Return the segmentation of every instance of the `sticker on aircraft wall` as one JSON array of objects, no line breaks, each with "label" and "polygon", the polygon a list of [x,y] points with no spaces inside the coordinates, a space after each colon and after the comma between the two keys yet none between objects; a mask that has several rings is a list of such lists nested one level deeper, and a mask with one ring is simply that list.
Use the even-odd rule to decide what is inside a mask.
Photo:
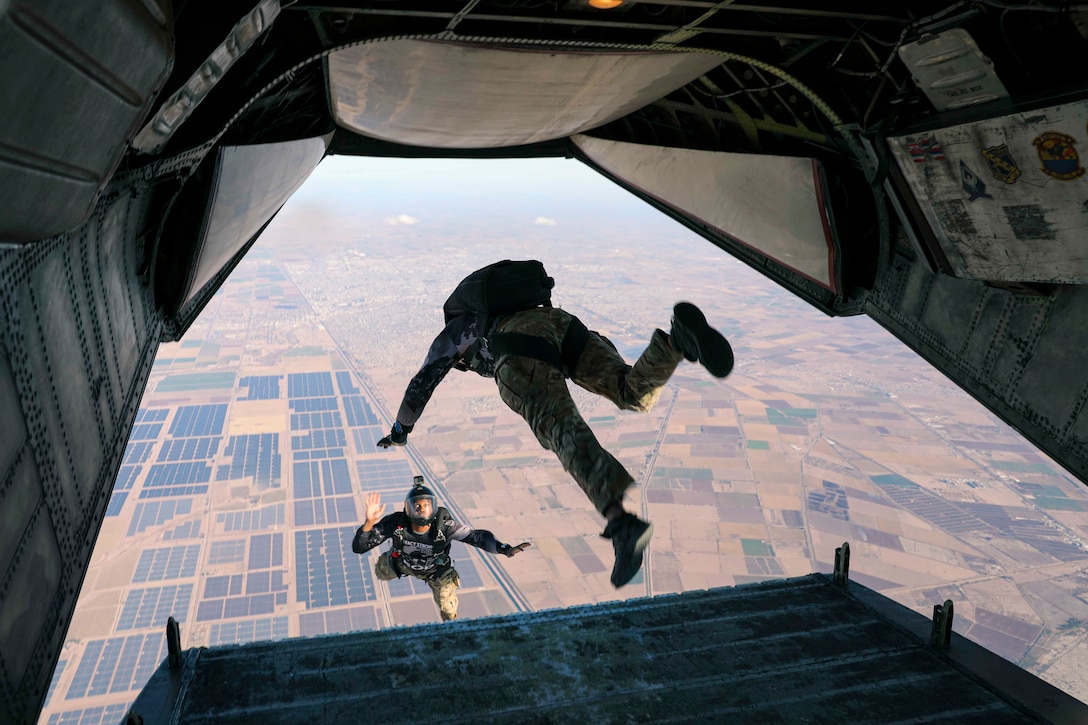
[{"label": "sticker on aircraft wall", "polygon": [[961,160],[959,164],[963,189],[968,195],[968,201],[973,201],[979,198],[986,198],[993,199],[992,195],[986,193],[986,187],[984,182],[973,172],[969,169],[965,163]]},{"label": "sticker on aircraft wall", "polygon": [[939,142],[934,139],[926,137],[911,141],[907,141],[906,144],[912,160],[916,163],[923,163],[929,160],[945,160],[942,148]]},{"label": "sticker on aircraft wall", "polygon": [[1066,181],[1076,179],[1084,175],[1085,169],[1080,165],[1078,153],[1074,147],[1076,139],[1066,134],[1051,131],[1042,134],[1032,141],[1037,150],[1042,165],[1041,169],[1044,173],[1053,178]]},{"label": "sticker on aircraft wall", "polygon": [[980,153],[987,162],[994,178],[1007,184],[1013,184],[1022,173],[1018,166],[1012,157],[1006,144],[999,145],[980,149]]}]

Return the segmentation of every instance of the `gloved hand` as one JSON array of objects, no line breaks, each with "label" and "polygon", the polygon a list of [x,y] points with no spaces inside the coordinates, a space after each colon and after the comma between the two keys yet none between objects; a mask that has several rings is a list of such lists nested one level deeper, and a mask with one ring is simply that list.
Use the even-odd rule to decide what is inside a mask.
[{"label": "gloved hand", "polygon": [[503,554],[508,557],[512,557],[531,546],[530,542],[524,542],[515,546],[504,544],[500,547],[499,553]]},{"label": "gloved hand", "polygon": [[389,435],[381,439],[377,442],[377,446],[381,448],[387,448],[391,446],[406,446],[407,436],[413,429],[414,425],[402,425],[396,420]]}]

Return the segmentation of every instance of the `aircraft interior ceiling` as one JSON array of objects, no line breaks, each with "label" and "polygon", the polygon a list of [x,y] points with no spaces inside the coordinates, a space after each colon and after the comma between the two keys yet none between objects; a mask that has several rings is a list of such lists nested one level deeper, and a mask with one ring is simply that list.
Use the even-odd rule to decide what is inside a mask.
[{"label": "aircraft interior ceiling", "polygon": [[573,156],[830,316],[867,314],[1080,479],[1088,483],[1088,310],[1084,160],[1088,145],[1088,76],[1080,59],[1088,48],[1088,8],[1043,0],[886,2],[773,0],[346,0],[335,5],[284,0],[41,2],[13,1],[0,6],[0,277],[0,722],[33,722],[42,706],[159,343],[178,340],[291,195],[327,155],[488,158]]}]

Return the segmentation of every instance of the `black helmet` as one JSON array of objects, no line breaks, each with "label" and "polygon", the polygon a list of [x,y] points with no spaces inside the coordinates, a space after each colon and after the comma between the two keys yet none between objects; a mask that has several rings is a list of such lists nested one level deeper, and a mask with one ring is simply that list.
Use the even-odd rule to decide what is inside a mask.
[{"label": "black helmet", "polygon": [[[404,512],[413,523],[420,526],[428,525],[434,522],[436,518],[437,502],[435,495],[430,489],[423,485],[423,476],[415,476],[414,485],[405,498],[404,507]],[[418,505],[422,502],[428,502],[430,507]],[[417,507],[423,509],[417,512]]]}]

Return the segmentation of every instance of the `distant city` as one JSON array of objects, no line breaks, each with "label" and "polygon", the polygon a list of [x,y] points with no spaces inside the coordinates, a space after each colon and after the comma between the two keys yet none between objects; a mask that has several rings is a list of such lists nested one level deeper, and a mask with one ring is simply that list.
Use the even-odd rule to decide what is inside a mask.
[{"label": "distant city", "polygon": [[[377,491],[391,511],[400,507],[415,474],[422,474],[459,521],[533,547],[513,560],[457,544],[452,552],[462,579],[460,617],[474,618],[727,586],[831,571],[835,548],[850,542],[851,579],[929,617],[934,603],[955,602],[955,630],[1078,698],[1088,697],[1088,489],[868,318],[829,319],[710,244],[620,191],[587,200],[520,197],[493,210],[460,201],[403,211],[366,192],[318,203],[303,190],[284,209],[180,342],[160,347],[39,723],[93,725],[118,722],[165,655],[165,624],[171,615],[180,623],[183,647],[207,647],[439,622],[429,587],[413,578],[379,582],[372,573],[378,550],[359,557],[350,551],[368,493]],[[378,450],[406,386],[442,325],[441,302],[462,275],[500,258],[540,258],[557,281],[554,301],[609,338],[632,362],[681,298],[695,302],[732,341],[738,362],[731,377],[718,382],[696,365],[682,364],[650,414],[625,412],[575,387],[575,401],[601,440],[637,478],[627,503],[656,526],[643,571],[620,591],[610,585],[611,543],[599,537],[604,522],[552,454],[542,450],[525,423],[503,405],[491,380],[453,371],[435,394],[405,448]]]}]

